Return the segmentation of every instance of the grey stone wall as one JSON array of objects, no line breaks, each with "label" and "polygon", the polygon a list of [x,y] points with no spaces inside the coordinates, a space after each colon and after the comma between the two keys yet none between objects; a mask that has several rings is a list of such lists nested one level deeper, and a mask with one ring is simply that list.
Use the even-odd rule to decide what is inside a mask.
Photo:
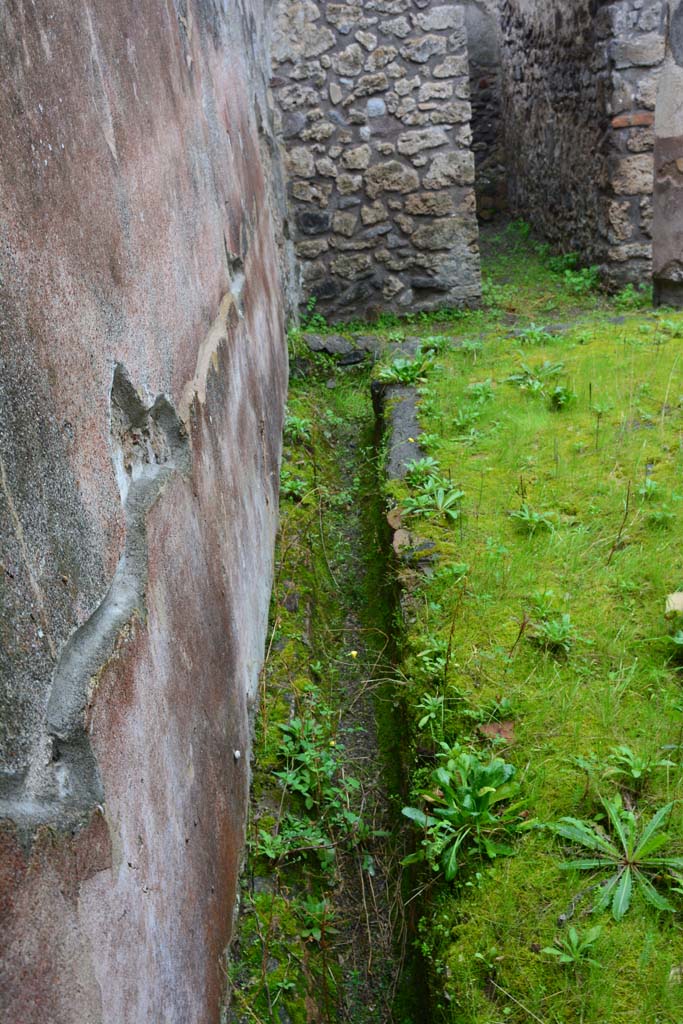
[{"label": "grey stone wall", "polygon": [[669,21],[666,59],[660,75],[656,109],[655,134],[655,180],[653,234],[653,272],[656,302],[683,307],[683,1],[670,0]]},{"label": "grey stone wall", "polygon": [[296,252],[301,261],[304,301],[314,297],[317,310],[332,318],[369,317],[386,308],[405,312],[437,306],[475,304],[481,292],[474,190],[474,163],[471,146],[468,57],[464,14],[460,7],[421,0],[365,0],[357,4],[315,3],[310,0],[280,0],[272,50],[275,75],[271,82],[280,114],[280,131],[287,154],[289,200]]},{"label": "grey stone wall", "polygon": [[606,281],[614,286],[646,279],[650,272],[653,175],[653,124],[657,78],[664,54],[664,13],[661,1],[625,0],[601,6],[594,0],[551,0],[502,0],[502,104],[512,212],[525,216],[552,242],[565,251],[577,251],[588,261],[601,265]]},{"label": "grey stone wall", "polygon": [[464,0],[465,18],[468,40],[472,137],[472,147],[475,159],[475,187],[478,217],[485,220],[507,208],[507,180],[501,114],[500,31],[499,0]]}]

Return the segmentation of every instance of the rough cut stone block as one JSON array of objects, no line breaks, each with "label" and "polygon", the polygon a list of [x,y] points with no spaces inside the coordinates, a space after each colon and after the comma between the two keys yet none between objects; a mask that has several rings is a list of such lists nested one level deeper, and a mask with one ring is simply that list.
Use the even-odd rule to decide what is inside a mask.
[{"label": "rough cut stone block", "polygon": [[401,55],[406,59],[416,63],[426,63],[432,56],[446,53],[446,39],[439,36],[426,34],[409,40],[401,49]]},{"label": "rough cut stone block", "polygon": [[338,191],[342,195],[347,195],[360,190],[362,185],[362,177],[359,175],[354,175],[342,173],[338,175],[336,182]]},{"label": "rough cut stone block", "polygon": [[344,167],[351,170],[362,170],[368,167],[370,162],[371,154],[370,146],[366,144],[346,150],[342,155],[341,161]]},{"label": "rough cut stone block", "polygon": [[315,171],[314,157],[308,148],[304,147],[295,147],[287,153],[286,163],[287,169],[292,176],[305,177],[312,177]]},{"label": "rough cut stone block", "polygon": [[372,97],[367,102],[366,108],[367,118],[383,117],[386,112],[386,105],[385,100],[380,97]]},{"label": "rough cut stone block", "polygon": [[385,206],[380,201],[376,201],[369,205],[364,205],[361,209],[361,220],[364,226],[374,225],[387,219],[388,212]]},{"label": "rough cut stone block", "polygon": [[647,194],[653,191],[654,166],[652,154],[639,154],[620,158],[614,162],[611,176],[612,186],[616,194],[624,195]]},{"label": "rough cut stone block", "polygon": [[366,50],[371,51],[377,46],[378,39],[376,35],[361,30],[355,33],[355,38]]},{"label": "rough cut stone block", "polygon": [[314,24],[320,17],[320,9],[309,0],[303,0],[281,9],[274,28],[271,49],[273,60],[277,63],[291,61],[295,63],[301,59],[315,57],[332,48],[336,41],[334,33],[330,29]]},{"label": "rough cut stone block", "polygon": [[380,70],[390,65],[394,60],[398,52],[394,47],[389,46],[377,47],[374,52],[370,54],[365,63],[364,70],[371,72]]},{"label": "rough cut stone block", "polygon": [[389,82],[387,76],[382,72],[371,74],[364,75],[359,78],[353,94],[353,99],[379,92],[386,91],[389,87]]},{"label": "rough cut stone block", "polygon": [[304,239],[297,242],[295,246],[296,253],[301,257],[307,259],[314,259],[328,250],[329,246],[327,239],[319,238],[321,239]]},{"label": "rough cut stone block", "polygon": [[418,99],[420,103],[429,101],[450,99],[453,94],[453,83],[446,81],[438,82],[427,82],[421,85],[419,89]]},{"label": "rough cut stone block", "polygon": [[386,191],[405,193],[415,191],[419,186],[419,178],[417,173],[413,168],[407,167],[397,161],[390,161],[375,165],[368,170],[365,176],[366,189],[371,198],[375,198],[380,193]]},{"label": "rough cut stone block", "polygon": [[398,17],[390,20],[380,21],[379,28],[384,34],[394,36],[401,39],[407,38],[411,31],[411,26],[406,17]]},{"label": "rough cut stone block", "polygon": [[422,150],[441,146],[449,142],[448,136],[442,129],[436,128],[430,128],[422,130],[408,131],[398,136],[397,145],[398,152],[404,155],[412,155]]},{"label": "rough cut stone block", "polygon": [[430,169],[424,180],[424,184],[427,189],[437,189],[447,187],[452,184],[461,185],[469,185],[474,183],[474,162],[472,154],[468,152],[453,151],[446,153],[438,154],[432,162]]},{"label": "rough cut stone block", "polygon": [[443,105],[430,113],[430,120],[432,124],[469,124],[471,117],[471,111],[470,104],[465,101],[455,101]]},{"label": "rough cut stone block", "polygon": [[372,263],[371,257],[366,253],[360,253],[358,254],[348,254],[336,257],[330,264],[332,271],[341,277],[348,279],[354,279],[366,273],[370,270]]},{"label": "rough cut stone block", "polygon": [[409,214],[420,215],[445,216],[455,212],[455,204],[450,192],[442,191],[440,192],[426,192],[408,196],[405,205],[405,209]]},{"label": "rough cut stone block", "polygon": [[363,52],[360,46],[356,43],[352,43],[343,50],[335,57],[332,58],[332,67],[340,76],[355,76],[362,70],[364,58]]},{"label": "rough cut stone block", "polygon": [[611,49],[611,54],[617,68],[621,69],[633,66],[652,66],[658,64],[664,59],[665,45],[664,37],[658,32],[615,41]]},{"label": "rough cut stone block", "polygon": [[462,239],[463,221],[458,217],[448,217],[423,224],[415,230],[411,236],[411,240],[418,249],[437,250],[451,248]]},{"label": "rough cut stone block", "polygon": [[326,19],[329,23],[336,26],[341,35],[346,35],[363,18],[363,12],[361,6],[354,6],[343,4],[327,4],[325,11]]},{"label": "rough cut stone block", "polygon": [[414,22],[423,30],[428,32],[441,30],[462,28],[464,23],[464,8],[453,5],[441,5],[432,8],[428,11],[414,15]]},{"label": "rough cut stone block", "polygon": [[468,63],[468,59],[466,54],[459,55],[449,54],[444,61],[435,67],[433,73],[434,78],[438,79],[463,76],[468,75],[469,70]]}]

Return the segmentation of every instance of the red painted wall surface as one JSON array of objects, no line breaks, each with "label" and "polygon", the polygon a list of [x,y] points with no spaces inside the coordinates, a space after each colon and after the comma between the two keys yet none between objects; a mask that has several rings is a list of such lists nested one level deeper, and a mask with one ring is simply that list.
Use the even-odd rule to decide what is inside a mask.
[{"label": "red painted wall surface", "polygon": [[[0,497],[2,552],[0,559],[0,1018],[8,1024],[200,1024],[218,1020],[248,791],[248,717],[263,654],[276,517],[280,439],[286,384],[278,203],[270,182],[264,11],[260,5],[221,0],[57,0],[49,4],[9,0],[0,9]],[[181,467],[169,463],[145,514],[136,553],[138,602],[113,631],[97,666],[89,661],[74,761],[51,721],[48,705],[65,652],[84,623],[96,633],[131,527],[118,477],[112,388],[117,365],[148,412],[159,395],[176,418],[185,451]],[[95,760],[99,796],[76,797],[84,751]],[[132,422],[126,441],[156,465],[142,428]]]}]

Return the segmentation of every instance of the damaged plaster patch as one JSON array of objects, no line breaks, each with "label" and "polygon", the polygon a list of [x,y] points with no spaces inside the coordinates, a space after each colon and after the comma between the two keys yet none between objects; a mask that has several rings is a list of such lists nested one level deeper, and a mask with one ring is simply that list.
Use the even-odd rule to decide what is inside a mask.
[{"label": "damaged plaster patch", "polygon": [[86,709],[96,678],[113,654],[122,632],[134,616],[144,618],[148,573],[147,516],[168,481],[176,472],[187,474],[190,468],[190,450],[187,432],[168,398],[161,395],[147,408],[121,365],[116,365],[111,392],[111,435],[112,457],[124,511],[126,529],[124,549],[106,596],[90,617],[77,629],[62,649],[55,669],[46,714],[45,736],[24,778],[10,777],[0,782],[0,814],[27,826],[49,821],[65,822],[103,802],[103,789],[85,723]]},{"label": "damaged plaster patch", "polygon": [[227,341],[229,314],[234,307],[238,317],[242,318],[242,303],[245,278],[243,273],[237,272],[232,280],[230,289],[222,298],[218,313],[207,335],[199,347],[194,375],[190,381],[185,385],[179,406],[179,414],[184,424],[188,423],[191,406],[196,397],[202,405],[205,401],[208,376],[211,368],[217,369],[219,347]]}]

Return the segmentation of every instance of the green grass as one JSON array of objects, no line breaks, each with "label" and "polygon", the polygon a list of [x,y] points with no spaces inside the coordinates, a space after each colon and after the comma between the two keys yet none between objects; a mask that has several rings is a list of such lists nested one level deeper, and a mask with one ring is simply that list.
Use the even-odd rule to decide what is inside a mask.
[{"label": "green grass", "polygon": [[[683,587],[683,314],[647,309],[647,290],[630,289],[612,299],[599,290],[593,271],[552,253],[518,222],[483,237],[484,303],[481,310],[385,315],[374,324],[328,325],[310,309],[308,330],[376,333],[390,343],[418,334],[431,354],[416,378],[426,461],[415,464],[408,481],[378,489],[368,369],[338,369],[327,357],[308,354],[299,330],[291,332],[291,353],[310,373],[291,380],[283,465],[280,538],[271,619],[272,636],[258,719],[249,856],[240,929],[240,957],[232,963],[233,1022],[319,1019],[402,1024],[683,1024],[683,898],[667,875],[655,882],[680,910],[659,913],[636,892],[631,909],[617,924],[608,913],[590,914],[601,873],[559,870],[577,851],[544,826],[568,816],[605,823],[601,799],[620,792],[643,822],[670,800],[683,800],[681,656],[663,613],[666,595]],[[485,845],[471,842],[453,881],[421,862],[405,868],[403,915],[411,929],[402,991],[391,1017],[387,1008],[400,958],[377,952],[370,981],[353,963],[354,927],[363,916],[341,861],[354,862],[355,888],[360,887],[365,854],[392,860],[420,848],[420,830],[399,814],[402,804],[425,809],[441,741],[513,764],[524,814],[509,840],[514,855],[488,859]],[[426,574],[405,560],[395,567],[402,587],[400,610],[394,609],[391,571],[377,514],[380,501],[404,506],[407,530],[434,543],[437,559]],[[311,725],[303,753],[328,766],[330,775],[311,806],[284,782],[283,729],[294,714]],[[292,819],[340,844],[335,865],[315,852],[269,857],[259,830],[276,838]],[[389,758],[380,776],[353,735],[367,727],[352,685],[374,688],[380,751]],[[357,844],[338,824],[339,783],[348,777],[350,810],[393,831]],[[601,924],[587,962],[568,966],[543,950],[567,942],[572,925],[582,937]],[[630,791],[614,767],[614,748],[626,746],[649,762],[675,762],[651,769]],[[674,805],[665,853],[683,854],[683,804]],[[393,797],[394,822],[387,818],[381,787]],[[382,365],[410,374],[389,351]],[[323,899],[332,930],[319,930]]]},{"label": "green grass", "polygon": [[399,785],[393,771],[383,772],[382,749],[395,741],[389,714],[377,722],[380,741],[364,742],[377,678],[385,674],[390,587],[377,530],[382,521],[368,367],[340,370],[329,358],[318,355],[311,359],[307,376],[296,375],[290,383],[284,439],[279,534],[270,621],[270,644],[263,674],[256,727],[247,867],[243,875],[238,947],[229,965],[232,1000],[228,1018],[231,1024],[351,1020],[364,1024],[381,1024],[398,969],[391,945],[376,949],[374,961],[361,951],[368,931],[376,941],[382,926],[373,909],[386,899],[381,890],[375,904],[373,886],[392,876],[386,787]]},{"label": "green grass", "polygon": [[[436,694],[444,697],[443,739],[494,751],[515,765],[531,817],[548,824],[566,815],[593,820],[600,812],[599,796],[616,793],[620,779],[600,772],[587,776],[574,758],[605,760],[617,744],[661,758],[664,747],[677,767],[654,770],[638,794],[625,794],[645,820],[667,801],[683,799],[680,743],[683,725],[680,667],[663,613],[667,593],[683,588],[683,355],[677,335],[683,326],[681,314],[629,313],[624,323],[609,323],[620,311],[599,293],[578,294],[523,238],[489,263],[488,276],[496,305],[477,334],[480,350],[462,349],[461,322],[456,322],[423,391],[422,424],[441,475],[465,493],[457,523],[433,517],[410,521],[410,530],[437,543],[440,573],[409,583],[403,674],[410,709]],[[430,967],[434,1020],[465,1024],[540,1021],[594,1024],[679,1024],[683,1019],[683,934],[680,914],[659,913],[635,897],[633,908],[620,923],[588,913],[595,897],[589,873],[561,872],[562,844],[549,830],[534,829],[517,841],[516,855],[482,864],[454,885],[434,876],[423,895],[420,949]],[[603,966],[570,971],[540,951],[566,935],[570,924],[586,929],[597,923],[605,925],[592,954]],[[412,728],[415,765],[411,803],[419,801],[431,769],[433,741],[414,710]],[[481,727],[504,698],[512,709],[513,739],[483,735]],[[514,332],[523,324],[545,325],[544,308],[564,327],[549,338],[534,329],[522,346]],[[543,643],[544,628],[566,616],[571,632],[566,648]],[[669,824],[670,852],[683,853],[682,805],[676,804]],[[507,381],[523,363],[535,371],[539,389],[523,389]],[[419,656],[430,645],[450,652],[444,667]],[[550,392],[559,383],[576,396],[558,410]],[[389,503],[402,503],[415,489],[403,484],[389,487]],[[462,582],[455,582],[443,569],[464,562],[469,568]],[[545,363],[563,366],[547,380],[537,368]],[[484,381],[493,397],[474,405]],[[533,528],[519,528],[533,514],[542,520]],[[518,313],[513,327],[500,309]],[[463,431],[468,410],[477,414]]]}]

